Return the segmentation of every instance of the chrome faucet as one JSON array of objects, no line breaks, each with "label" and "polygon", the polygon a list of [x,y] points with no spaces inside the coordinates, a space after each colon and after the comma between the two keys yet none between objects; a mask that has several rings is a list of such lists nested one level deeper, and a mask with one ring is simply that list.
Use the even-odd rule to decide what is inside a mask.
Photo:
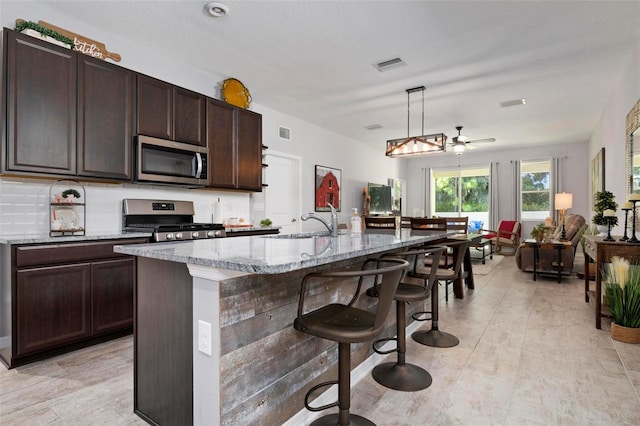
[{"label": "chrome faucet", "polygon": [[335,208],[331,203],[327,203],[331,210],[331,225],[325,220],[321,217],[312,212],[301,215],[301,220],[306,221],[310,219],[314,219],[319,221],[325,225],[329,232],[331,236],[339,236],[338,229],[338,216]]}]

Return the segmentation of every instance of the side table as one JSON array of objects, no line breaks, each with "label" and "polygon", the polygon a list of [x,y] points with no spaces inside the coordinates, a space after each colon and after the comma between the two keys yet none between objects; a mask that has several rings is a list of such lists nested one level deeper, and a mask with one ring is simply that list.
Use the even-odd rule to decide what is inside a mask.
[{"label": "side table", "polygon": [[562,259],[562,251],[568,249],[572,249],[571,243],[567,241],[538,242],[533,239],[526,239],[524,242],[525,246],[533,249],[534,258],[533,271],[533,280],[536,281],[538,272],[539,254],[539,250],[557,250],[557,262],[553,262],[552,264],[555,268],[557,272],[558,283],[560,283],[564,266]]},{"label": "side table", "polygon": [[623,257],[631,261],[640,261],[640,244],[635,244],[618,241],[603,241],[603,236],[584,235],[585,247],[585,271],[588,270],[589,258],[593,259],[596,265],[595,276],[595,291],[590,291],[589,286],[589,274],[585,274],[585,301],[589,303],[592,299],[595,306],[595,328],[601,329],[601,318],[609,316],[602,305],[602,272],[605,263],[609,263],[612,256],[618,256]]}]

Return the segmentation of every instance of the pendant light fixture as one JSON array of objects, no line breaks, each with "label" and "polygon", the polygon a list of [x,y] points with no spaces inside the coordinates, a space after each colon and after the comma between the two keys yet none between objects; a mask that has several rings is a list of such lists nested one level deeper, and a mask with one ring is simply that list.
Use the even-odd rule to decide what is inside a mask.
[{"label": "pendant light fixture", "polygon": [[[413,156],[431,153],[442,152],[446,151],[446,144],[447,136],[442,133],[424,135],[424,91],[427,89],[423,86],[406,89],[407,95],[407,137],[398,139],[387,140],[386,145],[386,156],[393,157],[400,157]],[[410,95],[415,92],[422,92],[422,127],[421,136],[410,136]]]}]

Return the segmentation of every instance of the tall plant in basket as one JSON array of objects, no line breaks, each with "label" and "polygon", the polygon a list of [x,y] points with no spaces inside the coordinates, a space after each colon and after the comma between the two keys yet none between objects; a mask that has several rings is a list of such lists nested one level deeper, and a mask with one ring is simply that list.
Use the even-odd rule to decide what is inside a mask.
[{"label": "tall plant in basket", "polygon": [[614,339],[628,343],[640,343],[640,265],[636,264],[630,264],[628,260],[617,256],[613,256],[610,263],[604,270],[603,285],[608,304],[612,314],[614,321],[611,326],[611,334]]}]

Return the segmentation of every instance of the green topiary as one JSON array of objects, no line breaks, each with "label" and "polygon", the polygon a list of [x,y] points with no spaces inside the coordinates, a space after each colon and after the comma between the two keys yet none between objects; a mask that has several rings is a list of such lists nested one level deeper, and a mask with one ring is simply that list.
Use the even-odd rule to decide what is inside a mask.
[{"label": "green topiary", "polygon": [[26,29],[31,29],[38,32],[44,36],[47,36],[57,40],[63,43],[70,45],[73,51],[75,44],[73,40],[55,31],[48,28],[42,26],[34,22],[30,21],[24,21],[24,20],[17,23],[14,29],[15,31],[20,32]]},{"label": "green topiary", "polygon": [[[615,197],[612,192],[606,191],[601,191],[596,193],[595,198],[595,203],[594,208],[595,214],[592,220],[593,223],[597,225],[607,225],[608,223],[606,218],[604,217],[603,212],[608,209],[616,211],[618,207],[618,203],[615,201]],[[610,217],[611,222],[611,226],[616,226],[618,223],[618,218],[615,216]]]}]

